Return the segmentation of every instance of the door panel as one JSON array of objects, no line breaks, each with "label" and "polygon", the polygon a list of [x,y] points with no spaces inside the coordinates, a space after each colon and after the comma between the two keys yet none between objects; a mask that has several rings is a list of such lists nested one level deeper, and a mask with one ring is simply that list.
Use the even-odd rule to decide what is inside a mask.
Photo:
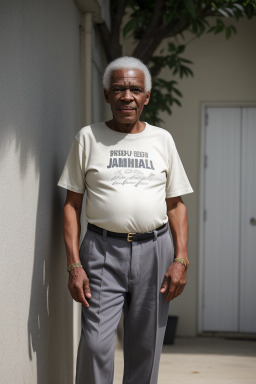
[{"label": "door panel", "polygon": [[238,307],[239,285],[239,241],[240,167],[240,147],[241,113],[239,108],[207,108],[208,122],[206,129],[206,142],[207,166],[205,170],[205,199],[206,217],[204,229],[204,266],[203,331],[238,331]]},{"label": "door panel", "polygon": [[242,180],[241,217],[241,261],[240,265],[241,273],[240,304],[240,332],[256,332],[256,300],[255,296],[256,292],[256,208],[256,108],[243,108],[242,128]]}]

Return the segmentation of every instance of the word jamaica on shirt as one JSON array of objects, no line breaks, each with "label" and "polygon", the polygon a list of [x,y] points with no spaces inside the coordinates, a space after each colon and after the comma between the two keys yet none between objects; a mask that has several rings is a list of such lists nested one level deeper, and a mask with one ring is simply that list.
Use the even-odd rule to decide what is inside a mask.
[{"label": "word jamaica on shirt", "polygon": [[112,168],[116,167],[123,168],[123,167],[128,168],[139,168],[155,170],[153,163],[153,161],[148,159],[148,153],[146,152],[135,151],[121,150],[111,150],[110,152],[110,156],[109,163],[106,168]]}]

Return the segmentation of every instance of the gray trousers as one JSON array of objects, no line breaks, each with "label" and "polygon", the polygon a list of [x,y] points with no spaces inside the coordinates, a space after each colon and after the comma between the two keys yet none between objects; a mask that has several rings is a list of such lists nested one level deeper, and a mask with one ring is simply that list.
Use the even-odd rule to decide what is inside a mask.
[{"label": "gray trousers", "polygon": [[168,314],[169,303],[165,302],[165,295],[161,294],[160,290],[163,278],[174,257],[173,242],[169,232],[157,237],[157,232],[153,231],[155,236],[153,240],[128,242],[126,240],[107,237],[105,230],[103,236],[88,229],[80,248],[80,254],[81,262],[88,276],[92,295],[89,308],[82,307],[82,329],[77,361],[76,384],[113,384],[114,366],[115,333],[123,309],[124,311],[124,369],[123,384],[157,384],[160,357]]}]

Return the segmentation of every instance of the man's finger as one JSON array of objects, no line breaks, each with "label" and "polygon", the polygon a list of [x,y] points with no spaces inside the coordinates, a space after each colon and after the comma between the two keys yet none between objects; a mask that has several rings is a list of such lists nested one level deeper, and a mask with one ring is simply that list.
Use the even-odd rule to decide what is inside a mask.
[{"label": "man's finger", "polygon": [[161,293],[165,293],[166,292],[168,288],[169,280],[167,276],[164,276],[164,277],[160,291]]},{"label": "man's finger", "polygon": [[179,281],[174,278],[171,278],[171,280],[168,293],[166,297],[166,301],[169,301],[174,299],[177,295],[179,287]]},{"label": "man's finger", "polygon": [[89,307],[89,305],[86,299],[85,300],[85,296],[83,290],[79,290],[78,292],[77,290],[77,295],[80,303],[86,307]]},{"label": "man's finger", "polygon": [[177,287],[177,286],[171,283],[169,289],[169,291],[167,295],[165,300],[167,301],[171,301],[172,300],[176,297],[175,294]]},{"label": "man's finger", "polygon": [[177,296],[181,294],[183,291],[185,286],[183,285],[179,285],[177,288]]},{"label": "man's finger", "polygon": [[177,284],[171,284],[171,286],[168,294],[166,298],[166,301],[168,301],[172,300],[178,296],[183,292],[185,286],[180,284],[176,285]]},{"label": "man's finger", "polygon": [[77,297],[77,292],[75,286],[72,285],[70,280],[69,279],[68,288],[69,290],[72,298],[77,302],[79,302],[78,295]]},{"label": "man's finger", "polygon": [[84,291],[85,295],[87,298],[91,298],[91,293],[89,284],[89,280],[87,280],[84,284]]}]

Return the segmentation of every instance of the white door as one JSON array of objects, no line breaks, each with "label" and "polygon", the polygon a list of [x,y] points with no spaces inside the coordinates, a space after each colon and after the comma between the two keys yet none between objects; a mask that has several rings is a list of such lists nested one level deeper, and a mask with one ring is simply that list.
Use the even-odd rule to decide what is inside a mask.
[{"label": "white door", "polygon": [[241,241],[240,280],[240,318],[239,331],[244,332],[256,332],[256,248],[256,108],[243,108],[242,113],[242,151],[241,201]]},{"label": "white door", "polygon": [[256,290],[256,153],[256,108],[206,108],[207,116],[205,130],[205,146],[204,227],[203,284],[203,331],[244,332],[256,332],[256,300],[253,295]]}]

